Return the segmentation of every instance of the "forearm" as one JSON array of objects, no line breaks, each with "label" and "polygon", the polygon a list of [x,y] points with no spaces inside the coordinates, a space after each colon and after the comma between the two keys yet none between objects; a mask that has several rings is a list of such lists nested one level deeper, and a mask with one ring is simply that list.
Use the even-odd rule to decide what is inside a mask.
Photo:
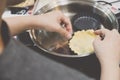
[{"label": "forearm", "polygon": [[18,34],[23,31],[29,29],[32,23],[31,24],[30,16],[18,16],[16,17],[4,18],[4,19],[7,23],[9,27],[11,35],[15,35]]},{"label": "forearm", "polygon": [[101,79],[99,80],[120,80],[120,71],[119,64],[114,63],[109,61],[107,64],[102,64],[101,67]]},{"label": "forearm", "polygon": [[[54,12],[50,12],[43,15],[38,15],[22,16],[10,18],[6,18],[4,19],[7,23],[9,25],[10,31],[12,35],[15,35],[21,32],[22,31],[29,29],[34,29],[32,28],[36,29],[40,29],[45,30],[51,32],[57,32],[66,37],[66,38],[70,38],[72,33],[72,27],[68,18],[63,15],[60,11],[52,11]],[[65,24],[65,28],[62,28],[61,26],[61,22]]]}]

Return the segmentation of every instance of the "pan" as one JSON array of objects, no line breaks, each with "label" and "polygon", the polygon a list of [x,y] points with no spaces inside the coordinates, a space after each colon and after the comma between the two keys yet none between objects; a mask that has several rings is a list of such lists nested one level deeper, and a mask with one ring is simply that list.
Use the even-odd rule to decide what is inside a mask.
[{"label": "pan", "polygon": [[[118,25],[119,27],[117,20],[115,16],[109,8],[98,3],[99,2],[88,0],[55,0],[52,2],[48,3],[35,12],[34,15],[39,15],[44,14],[48,12],[56,10],[60,10],[64,15],[70,18],[72,24],[73,32],[79,31],[82,30],[86,30],[91,29],[96,30],[101,28],[101,26],[111,30],[112,29],[117,29],[118,31]],[[60,34],[53,32],[48,32],[44,30],[37,30],[33,29],[29,31],[30,36],[35,45],[40,49],[45,52],[52,55],[63,57],[84,57],[90,55],[91,55],[91,53],[87,53],[84,55],[80,55],[74,54],[74,52],[69,48],[68,43],[70,41],[65,40]]]}]

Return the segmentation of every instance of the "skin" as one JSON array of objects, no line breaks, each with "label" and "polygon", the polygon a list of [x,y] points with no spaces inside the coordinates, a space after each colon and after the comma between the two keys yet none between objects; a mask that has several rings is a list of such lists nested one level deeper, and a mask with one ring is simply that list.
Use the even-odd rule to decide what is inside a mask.
[{"label": "skin", "polygon": [[[1,0],[0,5],[0,25],[1,25],[1,19],[2,21],[1,17],[2,13],[3,13],[6,2],[5,0]],[[4,49],[4,46],[1,35],[1,30],[0,33],[0,55],[1,53]],[[1,26],[0,26],[0,27],[1,27]]]},{"label": "skin", "polygon": [[95,51],[96,54],[100,62],[101,66],[101,79],[99,80],[120,80],[120,70],[119,66],[120,60],[120,36],[117,30],[114,29],[110,31],[111,30],[104,29],[99,30],[95,31],[95,34],[100,35],[104,35],[104,39],[102,40],[100,36],[97,37],[93,43]]},{"label": "skin", "polygon": [[[68,17],[64,16],[60,11],[52,11],[54,12],[50,12],[42,15],[31,16],[33,15],[29,16],[20,16],[9,18],[4,18],[3,20],[7,22],[5,23],[7,23],[10,30],[11,35],[13,36],[18,34],[22,32],[23,31],[34,28],[35,29],[42,29],[52,32],[56,32],[60,34],[64,37],[68,39],[70,39],[72,34],[72,28],[71,23]],[[7,0],[2,0],[0,4],[1,4],[0,11],[1,9],[0,16],[1,16],[5,7],[6,1]],[[2,52],[4,48],[4,44],[3,43],[2,38],[0,38],[0,44],[1,42],[0,49],[0,53]],[[15,1],[11,0],[8,0],[7,3],[11,3],[14,4],[20,2],[21,0]],[[62,28],[61,23],[64,23],[65,24],[64,28]],[[0,21],[1,23],[1,19]],[[23,1],[25,0],[22,0]],[[12,3],[13,2],[15,3]]]},{"label": "skin", "polygon": [[[120,38],[119,33],[115,30],[111,30],[111,31],[106,29],[103,29],[95,31],[95,34],[99,35],[103,35],[105,36],[103,40],[100,39],[102,38],[98,36],[94,41],[93,43],[95,51],[96,54],[100,62],[101,66],[101,80],[120,80],[120,72],[119,68],[120,54]],[[56,12],[51,12],[43,15],[29,16],[9,18],[5,18],[4,20],[6,21],[9,26],[9,27],[11,34],[12,35],[16,35],[20,33],[22,31],[33,28],[38,29],[42,29],[53,32],[57,32],[64,36],[64,37],[69,38],[71,37],[72,31],[70,20],[66,17],[60,12],[58,11],[54,11]],[[6,0],[1,0],[0,5],[0,17],[1,15],[2,14],[5,7]],[[1,53],[4,48],[4,45],[1,44],[2,42],[1,36],[0,38],[0,47]],[[61,27],[60,23],[64,23],[65,25],[65,27],[63,28]],[[0,18],[0,25],[1,23],[1,16]]]},{"label": "skin", "polygon": [[[72,28],[69,18],[63,15],[62,12],[58,11],[54,11],[41,15],[37,15],[31,16],[33,15],[29,16],[23,16],[17,17],[19,16],[11,18],[6,18],[4,19],[7,23],[9,26],[11,33],[11,35],[15,35],[20,33],[21,32],[25,30],[34,28],[35,29],[41,29],[46,30],[51,32],[55,32],[59,33],[63,36],[68,39],[71,38],[72,32]],[[65,27],[63,28],[62,29],[61,22],[65,24]]]}]

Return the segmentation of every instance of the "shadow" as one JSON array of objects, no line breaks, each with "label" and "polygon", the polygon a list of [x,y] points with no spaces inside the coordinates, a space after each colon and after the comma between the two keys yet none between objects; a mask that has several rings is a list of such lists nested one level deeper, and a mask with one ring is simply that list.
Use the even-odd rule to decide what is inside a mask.
[{"label": "shadow", "polygon": [[94,78],[95,80],[99,80],[100,78],[100,65],[98,60],[96,56],[94,55],[96,54],[93,54],[89,56],[85,57],[73,58],[61,57],[49,54],[50,53],[46,53],[40,50],[39,48],[35,47],[29,47],[31,48],[39,53],[39,52],[43,54],[41,55],[43,55],[55,61],[63,64],[78,71],[83,73],[88,76]]}]

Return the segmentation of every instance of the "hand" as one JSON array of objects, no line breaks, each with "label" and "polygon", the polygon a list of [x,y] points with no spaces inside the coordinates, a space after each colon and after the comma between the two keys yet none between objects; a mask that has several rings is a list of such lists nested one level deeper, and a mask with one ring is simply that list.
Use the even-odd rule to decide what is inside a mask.
[{"label": "hand", "polygon": [[[69,39],[70,37],[71,39],[72,32],[72,28],[71,23],[68,17],[65,16],[61,13],[63,12],[57,11],[53,11],[42,15],[38,15],[34,16],[37,18],[34,18],[34,23],[35,21],[34,26],[38,26],[36,27],[42,29],[52,32],[57,32],[64,36],[65,37]],[[64,28],[62,27],[61,23],[65,24]]]},{"label": "hand", "polygon": [[[35,15],[31,16],[33,15],[27,16],[19,16],[15,17],[5,18],[4,19],[7,23],[9,26],[9,28],[12,36],[13,35],[19,34],[19,33],[28,29],[43,29],[51,32],[55,32],[59,33],[63,36],[69,39],[70,37],[71,39],[72,32],[72,28],[71,23],[69,19],[69,18],[64,15],[63,14],[62,12],[58,11],[53,11],[45,14],[39,15]],[[63,29],[63,26],[61,26],[61,23],[65,25]]]},{"label": "hand", "polygon": [[106,62],[112,63],[110,62],[116,63],[116,61],[119,65],[120,57],[120,36],[117,30],[115,29],[111,30],[111,31],[106,29],[103,29],[95,31],[95,34],[100,35],[104,35],[104,37],[103,41],[99,35],[94,41],[93,44],[95,51],[95,52],[97,56],[100,61],[100,63],[105,63],[103,62],[107,63]]}]

